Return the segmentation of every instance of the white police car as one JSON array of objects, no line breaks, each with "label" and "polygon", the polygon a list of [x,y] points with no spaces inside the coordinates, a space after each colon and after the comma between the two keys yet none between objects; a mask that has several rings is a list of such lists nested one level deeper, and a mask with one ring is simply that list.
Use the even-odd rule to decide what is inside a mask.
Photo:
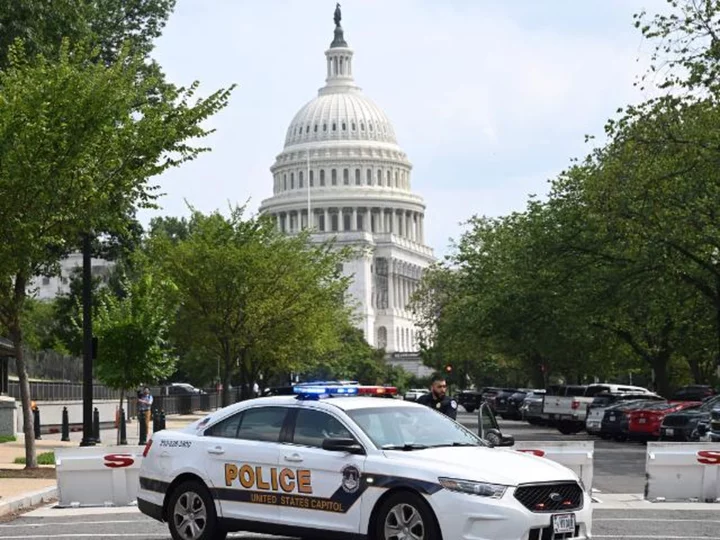
[{"label": "white police car", "polygon": [[181,430],[156,432],[146,448],[140,475],[138,506],[143,513],[168,523],[174,540],[223,540],[228,532],[248,531],[308,538],[369,538],[379,540],[500,540],[586,539],[591,537],[591,499],[572,471],[552,461],[508,449],[491,447],[472,432],[429,407],[401,400],[362,398],[358,387],[305,387],[297,389],[298,395],[257,398],[226,407]]}]

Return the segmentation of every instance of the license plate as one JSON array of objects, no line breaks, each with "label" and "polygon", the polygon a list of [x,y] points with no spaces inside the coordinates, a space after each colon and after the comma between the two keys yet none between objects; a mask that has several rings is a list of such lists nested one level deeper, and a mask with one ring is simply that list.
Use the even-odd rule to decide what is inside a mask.
[{"label": "license plate", "polygon": [[640,418],[639,420],[638,418],[638,423],[641,424],[645,424],[647,420],[644,418]]},{"label": "license plate", "polygon": [[674,434],[674,429],[668,428],[666,428],[665,433],[668,436],[673,436]]},{"label": "license plate", "polygon": [[576,524],[575,514],[562,514],[558,515],[552,515],[552,522],[554,534],[562,534],[573,533],[575,532]]},{"label": "license plate", "polygon": [[616,419],[617,418],[613,415],[612,414],[609,418],[609,421],[614,422]]}]

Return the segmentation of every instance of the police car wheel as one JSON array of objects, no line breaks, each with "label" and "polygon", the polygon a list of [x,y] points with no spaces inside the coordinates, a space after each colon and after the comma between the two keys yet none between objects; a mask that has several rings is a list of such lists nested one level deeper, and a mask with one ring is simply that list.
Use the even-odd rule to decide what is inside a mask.
[{"label": "police car wheel", "polygon": [[434,514],[426,502],[419,496],[410,492],[402,492],[391,496],[383,503],[378,513],[374,528],[375,534],[373,540],[440,540],[441,536]]},{"label": "police car wheel", "polygon": [[220,528],[215,511],[215,506],[205,486],[196,481],[187,481],[176,487],[171,496],[168,507],[168,520],[170,530],[173,540],[225,540],[227,533]]}]

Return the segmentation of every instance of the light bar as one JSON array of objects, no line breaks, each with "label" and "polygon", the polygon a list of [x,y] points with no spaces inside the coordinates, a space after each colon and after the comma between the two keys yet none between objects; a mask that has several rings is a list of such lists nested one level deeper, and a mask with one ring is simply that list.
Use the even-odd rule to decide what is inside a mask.
[{"label": "light bar", "polygon": [[397,394],[397,387],[371,386],[359,386],[358,389],[358,395],[384,396],[391,396]]},{"label": "light bar", "polygon": [[345,386],[327,386],[315,385],[309,386],[295,386],[293,389],[294,393],[300,397],[305,396],[315,396],[348,395],[357,395],[358,391],[357,387]]}]

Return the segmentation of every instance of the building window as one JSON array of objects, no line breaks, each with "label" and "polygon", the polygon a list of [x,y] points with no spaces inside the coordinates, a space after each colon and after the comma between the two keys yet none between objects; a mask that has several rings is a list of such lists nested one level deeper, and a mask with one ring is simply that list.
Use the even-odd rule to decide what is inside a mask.
[{"label": "building window", "polygon": [[303,170],[299,172],[298,183],[298,187],[303,189],[304,185]]},{"label": "building window", "polygon": [[337,171],[336,169],[332,169],[331,172],[331,185],[336,186],[337,184]]},{"label": "building window", "polygon": [[379,170],[377,172],[377,184],[378,186],[382,186],[382,172],[383,171]]},{"label": "building window", "polygon": [[[358,225],[357,223],[358,230],[364,230],[364,216],[361,212],[357,217],[358,217]],[[371,271],[372,273],[372,268]]]},{"label": "building window", "polygon": [[306,128],[306,133],[309,133],[310,129],[310,125],[307,125]]},{"label": "building window", "polygon": [[332,131],[336,131],[337,127],[336,129],[336,123],[333,122],[332,127]]},{"label": "building window", "polygon": [[356,125],[353,121],[352,125],[351,123],[352,131],[355,131],[356,129]]},{"label": "building window", "polygon": [[318,126],[316,123],[314,126],[314,132],[317,132],[318,130]]},{"label": "building window", "polygon": [[324,231],[322,232],[327,232],[325,221],[325,216],[324,214],[320,214],[318,220],[319,224],[318,226],[319,230]]},{"label": "building window", "polygon": [[325,122],[323,125],[323,131],[327,131],[327,125]]},{"label": "building window", "polygon": [[355,172],[355,184],[357,185],[361,185],[361,174],[360,169],[356,169]]},{"label": "building window", "polygon": [[349,171],[348,169],[344,169],[343,172],[343,181],[344,185],[349,185]]},{"label": "building window", "polygon": [[283,177],[283,190],[287,190],[287,174],[284,174]]},{"label": "building window", "polygon": [[331,229],[334,233],[338,231],[338,214],[332,214],[331,219]]},{"label": "building window", "polygon": [[346,212],[343,216],[343,230],[348,231],[352,229],[351,226],[351,218],[352,218],[351,214],[347,213]]},{"label": "building window", "polygon": [[366,181],[367,185],[371,185],[372,183],[372,174],[371,169],[367,169],[366,174]]},{"label": "building window", "polygon": [[314,186],[314,171],[311,170],[309,173],[309,186],[312,187]]},{"label": "building window", "polygon": [[391,173],[388,169],[388,171],[386,171],[386,181],[387,187],[391,187],[392,186],[391,179]]},{"label": "building window", "polygon": [[47,286],[48,285],[50,284],[50,278],[48,277],[43,277],[42,282],[42,284]]},{"label": "building window", "polygon": [[346,129],[346,124],[344,121],[342,124],[342,130],[345,131]]},{"label": "building window", "polygon": [[320,186],[325,186],[325,171],[321,169],[320,172]]},{"label": "building window", "polygon": [[365,126],[364,123],[361,122],[360,125],[360,130],[363,131],[365,130]]},{"label": "building window", "polygon": [[387,347],[387,328],[383,326],[378,328],[377,335],[377,347],[383,349]]},{"label": "building window", "polygon": [[290,188],[291,190],[295,188],[294,177],[294,173],[290,173]]}]

